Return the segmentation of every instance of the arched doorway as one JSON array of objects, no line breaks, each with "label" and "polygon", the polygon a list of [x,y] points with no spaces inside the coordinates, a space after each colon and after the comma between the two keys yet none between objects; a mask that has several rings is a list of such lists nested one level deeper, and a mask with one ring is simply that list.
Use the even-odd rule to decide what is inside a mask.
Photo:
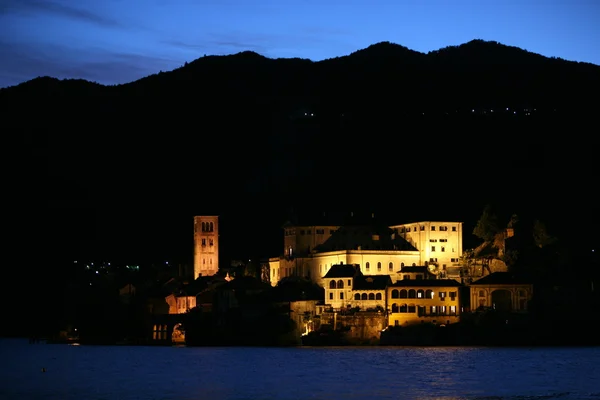
[{"label": "arched doorway", "polygon": [[511,293],[509,290],[499,289],[494,291],[493,291],[491,295],[492,305],[496,310],[501,311],[512,311],[512,304]]},{"label": "arched doorway", "polygon": [[176,344],[185,344],[185,332],[182,324],[181,323],[177,323],[173,328],[172,334],[171,337],[173,343]]}]

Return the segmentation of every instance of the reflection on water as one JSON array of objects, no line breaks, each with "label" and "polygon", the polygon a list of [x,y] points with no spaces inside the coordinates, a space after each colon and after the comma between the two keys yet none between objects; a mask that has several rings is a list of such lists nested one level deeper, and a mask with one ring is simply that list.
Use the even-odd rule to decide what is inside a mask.
[{"label": "reflection on water", "polygon": [[471,400],[532,399],[600,399],[600,347],[580,348],[374,347],[225,348],[221,347],[193,348],[178,347],[80,346],[33,344],[21,339],[0,339],[0,399],[123,399],[169,400],[278,399],[420,399]]}]

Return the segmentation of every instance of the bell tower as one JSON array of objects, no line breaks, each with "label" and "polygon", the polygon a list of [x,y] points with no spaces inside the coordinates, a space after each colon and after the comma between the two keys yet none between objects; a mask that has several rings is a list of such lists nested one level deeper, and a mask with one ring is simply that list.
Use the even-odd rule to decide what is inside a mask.
[{"label": "bell tower", "polygon": [[216,274],[219,269],[219,251],[218,216],[194,216],[194,280],[201,276],[211,276]]}]

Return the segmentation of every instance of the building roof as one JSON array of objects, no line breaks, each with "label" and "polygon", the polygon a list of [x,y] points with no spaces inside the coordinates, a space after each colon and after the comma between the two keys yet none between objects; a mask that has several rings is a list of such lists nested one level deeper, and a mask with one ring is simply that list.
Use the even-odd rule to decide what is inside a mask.
[{"label": "building roof", "polygon": [[491,285],[514,284],[528,284],[532,283],[526,279],[509,272],[494,272],[490,274],[477,280],[472,282],[471,285]]},{"label": "building roof", "polygon": [[363,250],[416,251],[417,249],[407,241],[388,227],[375,225],[355,225],[351,226],[343,226],[338,229],[322,244],[314,248],[315,252],[324,252],[344,250]]},{"label": "building roof", "polygon": [[323,278],[350,278],[362,275],[362,273],[359,266],[355,264],[334,264],[327,272]]},{"label": "building roof", "polygon": [[319,301],[324,299],[324,289],[317,284],[307,279],[298,277],[288,277],[278,282],[277,286],[273,287],[268,294],[271,300],[276,302],[287,301],[320,300]]},{"label": "building roof", "polygon": [[384,290],[392,282],[389,275],[361,275],[363,276],[358,276],[354,279],[353,290]]},{"label": "building roof", "polygon": [[404,287],[458,287],[463,285],[457,281],[453,279],[412,279],[408,280],[401,280],[389,286],[392,287],[401,288]]}]

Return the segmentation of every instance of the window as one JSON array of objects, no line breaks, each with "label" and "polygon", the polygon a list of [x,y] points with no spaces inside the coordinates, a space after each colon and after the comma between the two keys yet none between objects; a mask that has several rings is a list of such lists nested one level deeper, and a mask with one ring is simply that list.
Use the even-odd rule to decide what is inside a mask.
[{"label": "window", "polygon": [[339,295],[340,300],[343,300],[344,298],[344,293],[342,292],[340,292]]},{"label": "window", "polygon": [[209,238],[209,246],[213,246],[214,244],[212,237],[210,240]]},{"label": "window", "polygon": [[332,300],[333,300],[333,293],[329,293],[329,299]]},{"label": "window", "polygon": [[382,295],[381,293],[377,293],[375,297],[375,300],[382,300]]},{"label": "window", "polygon": [[360,296],[361,297],[359,293],[356,293],[354,296],[354,300],[360,300]]},{"label": "window", "polygon": [[352,285],[351,286],[352,280],[350,279],[349,278],[347,283],[348,287],[351,287]]},{"label": "window", "polygon": [[457,232],[455,231],[457,230],[455,226],[453,226],[452,229],[453,232]]},{"label": "window", "polygon": [[201,245],[204,246],[206,246],[206,240],[204,237],[201,241]]},{"label": "window", "polygon": [[435,231],[436,229],[436,227],[435,226],[431,226],[431,231]]},{"label": "window", "polygon": [[377,265],[377,271],[381,271],[381,262],[378,262]]},{"label": "window", "polygon": [[441,248],[441,252],[445,252],[445,247],[442,246]]},{"label": "window", "polygon": [[436,251],[436,247],[434,246],[432,246],[431,249],[432,252],[435,252]]},{"label": "window", "polygon": [[370,263],[368,262],[366,262],[365,267],[368,272],[370,269]]},{"label": "window", "polygon": [[390,272],[393,271],[393,264],[391,261],[388,266],[388,269]]}]

